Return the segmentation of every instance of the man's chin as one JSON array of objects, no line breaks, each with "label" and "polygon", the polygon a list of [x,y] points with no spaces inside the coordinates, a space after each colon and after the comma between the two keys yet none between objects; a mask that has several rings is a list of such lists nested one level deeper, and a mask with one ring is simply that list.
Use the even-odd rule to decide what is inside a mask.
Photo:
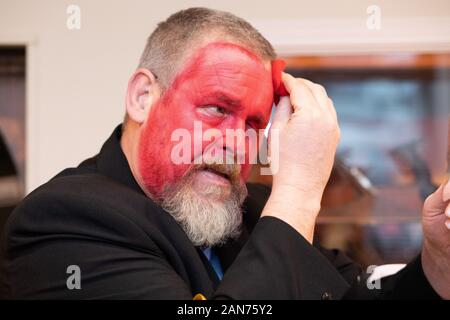
[{"label": "man's chin", "polygon": [[184,230],[191,241],[195,246],[212,246],[219,245],[230,239],[238,236],[242,220],[241,203],[246,193],[246,189],[241,190],[240,187],[234,191],[232,182],[226,183],[200,170],[186,177],[186,179],[167,189],[161,205],[167,212],[171,214]]}]

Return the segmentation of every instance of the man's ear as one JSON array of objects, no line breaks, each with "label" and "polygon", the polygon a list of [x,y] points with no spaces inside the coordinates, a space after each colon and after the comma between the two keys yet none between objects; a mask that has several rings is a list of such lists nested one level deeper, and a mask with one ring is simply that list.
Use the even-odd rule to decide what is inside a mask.
[{"label": "man's ear", "polygon": [[146,119],[149,111],[154,103],[159,99],[161,91],[159,86],[156,82],[155,76],[148,69],[140,68],[131,76],[128,85],[126,99],[126,110],[129,118],[141,125]]}]

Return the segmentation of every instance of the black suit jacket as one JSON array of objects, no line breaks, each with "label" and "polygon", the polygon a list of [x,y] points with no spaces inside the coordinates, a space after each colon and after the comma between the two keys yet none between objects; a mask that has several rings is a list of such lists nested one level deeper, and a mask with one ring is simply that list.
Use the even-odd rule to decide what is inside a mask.
[{"label": "black suit jacket", "polygon": [[[114,298],[137,299],[190,299],[199,292],[209,299],[310,299],[373,298],[434,298],[438,297],[424,277],[419,257],[396,275],[390,277],[382,283],[381,290],[367,290],[364,275],[359,267],[340,252],[312,246],[289,225],[278,219],[269,217],[259,218],[270,191],[266,186],[248,184],[249,194],[244,206],[244,229],[240,238],[216,249],[225,273],[223,279],[219,282],[212,268],[199,249],[194,247],[175,220],[145,195],[134,180],[120,145],[120,125],[105,143],[98,155],[83,162],[79,167],[67,169],[28,195],[11,215],[3,233],[1,247],[1,293],[4,298],[74,299],[83,298],[110,299]],[[66,283],[68,278],[67,267],[77,265],[81,271],[81,289],[68,290]]]}]

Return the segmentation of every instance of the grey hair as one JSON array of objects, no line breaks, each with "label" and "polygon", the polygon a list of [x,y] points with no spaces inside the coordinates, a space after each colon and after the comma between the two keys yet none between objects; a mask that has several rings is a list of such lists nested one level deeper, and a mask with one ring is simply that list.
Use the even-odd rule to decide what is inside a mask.
[{"label": "grey hair", "polygon": [[159,23],[157,27],[149,37],[145,48],[141,56],[138,68],[146,68],[156,75],[159,83],[163,90],[168,88],[176,73],[179,69],[185,57],[195,45],[196,41],[201,40],[205,36],[215,33],[238,44],[251,51],[263,60],[272,60],[276,58],[276,53],[272,46],[253,26],[243,19],[236,16],[228,12],[221,11],[205,8],[198,7],[179,11],[170,16],[164,21]]}]

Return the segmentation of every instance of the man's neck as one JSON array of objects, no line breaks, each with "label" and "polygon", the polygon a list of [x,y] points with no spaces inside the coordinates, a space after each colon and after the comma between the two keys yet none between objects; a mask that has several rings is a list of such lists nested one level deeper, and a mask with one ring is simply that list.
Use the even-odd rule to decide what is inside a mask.
[{"label": "man's neck", "polygon": [[[133,123],[129,121],[130,122],[122,124],[122,129],[120,141],[120,145],[123,152],[132,171],[133,171],[132,161],[134,146],[135,142],[136,144],[137,135],[137,131],[136,124]],[[133,175],[134,177],[134,172]]]},{"label": "man's neck", "polygon": [[120,141],[120,145],[123,152],[125,156],[129,166],[132,174],[135,180],[143,191],[149,198],[153,198],[146,190],[143,186],[139,175],[136,167],[135,166],[138,158],[137,156],[139,140],[139,125],[132,121],[130,121],[126,124],[122,124],[122,133]]}]

